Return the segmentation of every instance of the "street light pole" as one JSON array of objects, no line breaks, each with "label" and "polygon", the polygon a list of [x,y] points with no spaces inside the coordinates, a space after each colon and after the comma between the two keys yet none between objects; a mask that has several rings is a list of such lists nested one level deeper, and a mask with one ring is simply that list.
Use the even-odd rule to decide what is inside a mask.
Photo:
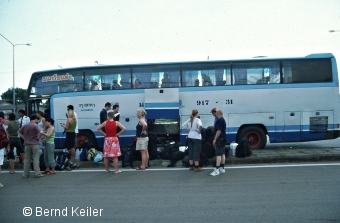
[{"label": "street light pole", "polygon": [[5,39],[12,45],[13,49],[13,87],[12,91],[13,95],[13,111],[15,114],[16,110],[16,106],[15,99],[16,101],[15,94],[15,46],[23,45],[30,46],[32,45],[30,43],[24,44],[14,44],[4,36],[1,33],[0,35]]}]

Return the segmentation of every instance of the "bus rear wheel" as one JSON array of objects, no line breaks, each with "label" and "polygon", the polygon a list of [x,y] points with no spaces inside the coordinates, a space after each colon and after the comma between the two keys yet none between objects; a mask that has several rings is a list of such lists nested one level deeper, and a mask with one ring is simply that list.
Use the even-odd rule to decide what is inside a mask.
[{"label": "bus rear wheel", "polygon": [[93,133],[90,132],[85,130],[85,131],[81,129],[77,135],[77,148],[97,148],[97,145],[96,140],[93,134]]},{"label": "bus rear wheel", "polygon": [[263,149],[266,145],[267,138],[265,133],[262,128],[261,128],[257,126],[248,126],[243,128],[242,129],[238,135],[237,140],[238,142],[242,141],[240,140],[245,137],[248,138],[250,144],[250,148],[253,149]]}]

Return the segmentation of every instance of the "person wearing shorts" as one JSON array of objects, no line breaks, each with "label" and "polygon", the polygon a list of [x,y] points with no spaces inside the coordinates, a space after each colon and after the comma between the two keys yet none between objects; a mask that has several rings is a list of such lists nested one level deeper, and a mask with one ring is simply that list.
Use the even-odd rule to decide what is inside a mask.
[{"label": "person wearing shorts", "polygon": [[138,109],[137,110],[137,114],[136,114],[139,121],[136,127],[136,135],[137,139],[136,146],[136,150],[139,150],[141,154],[141,158],[142,162],[140,166],[135,169],[138,170],[144,170],[149,167],[148,166],[149,157],[148,148],[148,142],[149,140],[147,132],[147,123],[145,119],[146,112],[144,109],[140,108]]},{"label": "person wearing shorts", "polygon": [[65,123],[60,123],[61,127],[63,127],[66,133],[66,139],[65,139],[63,147],[68,149],[70,154],[70,159],[69,161],[72,169],[79,166],[79,164],[74,162],[75,160],[75,144],[76,134],[75,130],[77,125],[77,122],[73,110],[69,109],[67,115],[67,122]]},{"label": "person wearing shorts", "polygon": [[225,163],[225,145],[221,146],[218,145],[217,141],[220,137],[224,137],[224,138],[226,142],[226,122],[224,118],[223,117],[223,111],[219,109],[216,112],[217,120],[216,120],[214,128],[215,132],[215,136],[213,142],[213,146],[215,146],[216,164],[216,166],[214,170],[210,175],[212,176],[216,176],[220,174],[221,173],[225,173],[224,165]]}]

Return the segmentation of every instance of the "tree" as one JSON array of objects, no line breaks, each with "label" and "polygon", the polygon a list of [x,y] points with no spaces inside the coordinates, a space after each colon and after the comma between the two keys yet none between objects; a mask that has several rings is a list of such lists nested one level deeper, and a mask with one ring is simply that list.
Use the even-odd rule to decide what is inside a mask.
[{"label": "tree", "polygon": [[[20,103],[26,104],[27,98],[27,90],[19,88],[16,88],[15,91],[15,97],[17,104]],[[4,100],[13,100],[13,88],[9,88],[7,91],[1,94],[1,98]]]}]

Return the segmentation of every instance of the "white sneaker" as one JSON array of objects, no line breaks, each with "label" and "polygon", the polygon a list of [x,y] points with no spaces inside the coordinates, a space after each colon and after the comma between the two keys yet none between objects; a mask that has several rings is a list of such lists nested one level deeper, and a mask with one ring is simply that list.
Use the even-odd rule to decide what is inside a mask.
[{"label": "white sneaker", "polygon": [[115,171],[115,174],[123,173],[121,172],[123,171],[119,169],[116,173]]},{"label": "white sneaker", "polygon": [[219,173],[225,173],[225,169],[221,167],[219,167],[218,171],[219,169]]},{"label": "white sneaker", "polygon": [[216,176],[220,174],[219,170],[215,168],[214,171],[209,175],[213,176]]}]

